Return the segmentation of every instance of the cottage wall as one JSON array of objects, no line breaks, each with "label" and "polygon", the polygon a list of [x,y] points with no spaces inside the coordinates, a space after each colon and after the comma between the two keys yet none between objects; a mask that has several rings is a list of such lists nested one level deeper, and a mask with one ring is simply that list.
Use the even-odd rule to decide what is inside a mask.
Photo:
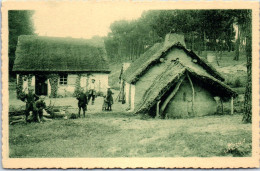
[{"label": "cottage wall", "polygon": [[49,78],[47,81],[48,86],[47,84],[48,91],[47,92],[49,97],[51,94],[51,86]]},{"label": "cottage wall", "polygon": [[126,82],[125,83],[125,90],[124,91],[125,93],[126,105],[127,103],[130,107],[130,99],[129,101],[130,97],[129,94],[130,88],[130,84]]},{"label": "cottage wall", "polygon": [[67,85],[61,85],[59,81],[58,82],[58,86],[57,95],[60,96],[64,97],[71,96],[72,96],[75,90],[76,82],[76,80],[78,76],[77,74],[69,74],[68,76],[68,80]]},{"label": "cottage wall", "polygon": [[[86,90],[88,83],[91,82],[91,79],[92,78],[95,78],[96,82],[97,91],[102,93],[105,94],[107,90],[108,84],[108,74],[100,73],[93,73],[95,74],[91,74],[91,77],[90,79],[90,74],[82,74],[80,81],[80,86],[82,87]],[[72,96],[74,93],[76,85],[76,81],[78,77],[78,75],[76,74],[68,74],[68,78],[67,85],[61,85],[58,79],[58,84],[57,95],[63,97]],[[51,87],[49,79],[47,80],[48,86],[47,84],[48,90],[48,96],[52,95],[51,94]],[[35,76],[32,76],[31,87],[35,89]],[[28,79],[27,81],[23,81],[22,88],[28,87]],[[17,84],[20,77],[23,75],[17,74]]]},{"label": "cottage wall", "polygon": [[135,106],[135,85],[131,84],[130,91],[131,89],[130,96],[131,97],[130,100],[131,98],[130,105],[130,109],[133,110],[134,110]]},{"label": "cottage wall", "polygon": [[[88,74],[82,74],[80,80],[80,86],[86,90],[88,86],[88,85],[91,81],[92,77],[93,79],[94,77],[95,81],[97,92],[101,92],[104,94],[106,93],[108,85],[108,74],[94,73],[96,74],[91,74],[91,76]],[[58,95],[65,96],[70,96],[74,93],[76,85],[76,81],[78,77],[78,75],[76,74],[69,74],[68,77],[68,84],[66,85],[58,85]]]},{"label": "cottage wall", "polygon": [[94,73],[96,74],[92,74],[96,81],[95,82],[97,87],[97,91],[100,92],[104,93],[104,95],[107,91],[108,83],[108,74],[100,73]]},{"label": "cottage wall", "polygon": [[[189,82],[186,78],[181,85],[178,92],[177,93],[171,100],[167,106],[166,110],[165,108],[165,113],[168,117],[173,118],[184,118],[193,116],[192,109],[192,90]],[[201,116],[214,114],[217,110],[217,104],[214,98],[209,91],[206,90],[193,82],[194,90],[195,92],[194,109],[195,116]]]}]

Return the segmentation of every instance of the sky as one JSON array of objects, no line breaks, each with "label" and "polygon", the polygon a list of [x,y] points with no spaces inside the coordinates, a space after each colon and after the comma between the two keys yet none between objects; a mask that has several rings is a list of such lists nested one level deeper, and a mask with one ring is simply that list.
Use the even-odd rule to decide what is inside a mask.
[{"label": "sky", "polygon": [[131,5],[119,5],[118,3],[112,4],[114,3],[88,3],[85,5],[75,3],[68,5],[58,4],[54,2],[48,4],[48,6],[42,9],[36,9],[33,18],[35,28],[35,32],[40,36],[61,37],[85,38],[88,39],[95,35],[101,36],[106,36],[110,29],[110,24],[115,21],[124,19],[127,20],[131,20],[136,19],[140,17],[145,8],[141,6]]}]

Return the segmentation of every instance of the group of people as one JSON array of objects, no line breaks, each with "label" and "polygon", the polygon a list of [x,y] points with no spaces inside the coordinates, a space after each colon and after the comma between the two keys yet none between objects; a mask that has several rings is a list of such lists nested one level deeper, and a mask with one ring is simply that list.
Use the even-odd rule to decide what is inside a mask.
[{"label": "group of people", "polygon": [[[24,93],[24,94],[21,98],[21,100],[26,102],[25,117],[26,115],[26,122],[34,121],[35,122],[42,122],[43,118],[43,109],[47,108],[46,107],[46,103],[44,101],[44,96],[40,96],[40,97],[35,94],[34,95],[34,90],[31,88],[29,88],[28,91],[28,93]],[[32,118],[29,118],[30,114],[31,111],[32,113]]]},{"label": "group of people", "polygon": [[[46,104],[44,101],[44,96],[38,96],[34,93],[34,89],[32,88],[28,88],[27,91],[23,90],[23,94],[21,98],[22,101],[26,102],[26,107],[25,112],[26,118],[26,122],[34,121],[35,122],[41,122],[43,119],[43,110],[46,109]],[[84,92],[84,90],[82,87],[76,97],[78,101],[78,114],[80,118],[80,115],[82,109],[83,111],[83,115],[85,118],[85,111],[86,113],[88,103],[92,100],[92,105],[94,105],[96,94],[95,78],[91,80],[93,81],[89,84],[88,91]],[[106,110],[110,111],[112,110],[113,98],[111,89],[108,86],[107,92],[108,93],[102,97],[104,97],[104,101],[102,106],[102,110]],[[32,118],[29,118],[30,114],[31,111],[32,113]]]},{"label": "group of people", "polygon": [[[85,111],[86,113],[88,103],[92,100],[92,103],[90,104],[94,105],[95,98],[96,96],[96,92],[95,79],[92,79],[91,83],[89,84],[88,91],[84,92],[84,90],[82,87],[79,92],[79,93],[76,98],[77,98],[78,102],[78,115],[80,118],[81,109],[83,112],[83,117],[85,117]],[[105,110],[112,111],[113,97],[112,95],[113,93],[110,88],[111,87],[108,87],[107,92],[107,94],[103,96],[104,99],[102,107],[102,110]]]}]

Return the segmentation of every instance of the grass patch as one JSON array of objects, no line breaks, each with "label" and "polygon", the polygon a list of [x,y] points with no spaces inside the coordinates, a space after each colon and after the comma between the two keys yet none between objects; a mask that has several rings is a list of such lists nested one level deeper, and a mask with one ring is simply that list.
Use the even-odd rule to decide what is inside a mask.
[{"label": "grass patch", "polygon": [[10,125],[9,137],[10,153],[10,157],[26,157],[24,158],[33,157],[179,157],[195,156],[200,157],[223,156],[236,156],[235,152],[224,152],[230,143],[236,143],[246,139],[239,149],[241,151],[240,156],[251,156],[251,124],[242,124],[242,115],[226,116],[211,116],[195,118],[172,120],[174,119],[167,120],[143,118],[129,113],[125,114],[119,113],[104,113],[100,114],[87,115],[87,118],[82,119],[64,120],[55,120],[51,122],[46,122],[42,124],[37,123]]}]

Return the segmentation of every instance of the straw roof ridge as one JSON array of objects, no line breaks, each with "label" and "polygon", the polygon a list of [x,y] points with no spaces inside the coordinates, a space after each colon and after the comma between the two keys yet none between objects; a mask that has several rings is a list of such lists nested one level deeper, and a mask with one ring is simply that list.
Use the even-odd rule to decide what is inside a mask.
[{"label": "straw roof ridge", "polygon": [[139,79],[136,77],[146,70],[148,70],[148,66],[153,63],[154,59],[156,56],[155,54],[163,47],[163,43],[156,43],[155,45],[150,48],[143,54],[130,65],[127,70],[123,73],[122,78],[128,82],[131,83],[137,82],[136,81]]},{"label": "straw roof ridge", "polygon": [[102,44],[94,43],[91,41],[83,39],[65,38],[49,37],[39,36],[23,35],[19,36],[16,51],[16,58],[14,64],[13,71],[22,72],[22,71],[27,72],[45,71],[54,72],[84,72],[88,71],[103,72],[110,72],[108,62],[106,56],[106,52]]},{"label": "straw roof ridge", "polygon": [[127,70],[123,73],[122,78],[129,83],[133,84],[137,82],[141,76],[145,74],[149,69],[151,67],[157,63],[159,63],[160,58],[162,58],[166,56],[173,48],[178,48],[184,50],[185,53],[193,59],[196,59],[198,64],[202,66],[205,70],[218,79],[222,81],[224,81],[224,77],[211,65],[205,60],[197,55],[191,50],[186,49],[180,42],[176,42],[178,43],[173,43],[163,47],[163,43],[157,43],[135,61],[130,66]]},{"label": "straw roof ridge", "polygon": [[182,47],[182,46],[179,41],[178,43],[173,43],[166,46],[164,46],[164,43],[157,43],[142,55],[135,61],[130,66],[123,74],[122,77],[124,79],[128,82],[130,83],[134,83],[138,81],[140,77],[146,73],[149,69],[151,67],[157,63],[159,63],[160,59],[161,58],[165,57],[172,48],[177,47]]}]

